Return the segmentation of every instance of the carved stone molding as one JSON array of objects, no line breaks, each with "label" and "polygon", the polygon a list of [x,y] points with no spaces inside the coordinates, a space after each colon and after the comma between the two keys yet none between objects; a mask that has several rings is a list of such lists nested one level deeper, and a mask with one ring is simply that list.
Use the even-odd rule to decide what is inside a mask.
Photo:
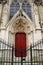
[{"label": "carved stone molding", "polygon": [[12,25],[15,31],[22,32],[24,32],[30,30],[30,27],[28,23],[26,23],[28,22],[22,19],[18,19],[15,23],[12,24],[14,25]]},{"label": "carved stone molding", "polygon": [[34,0],[34,3],[38,6],[43,5],[43,4],[42,0]]},{"label": "carved stone molding", "polygon": [[2,4],[6,4],[7,2],[7,0],[0,0],[1,5]]}]

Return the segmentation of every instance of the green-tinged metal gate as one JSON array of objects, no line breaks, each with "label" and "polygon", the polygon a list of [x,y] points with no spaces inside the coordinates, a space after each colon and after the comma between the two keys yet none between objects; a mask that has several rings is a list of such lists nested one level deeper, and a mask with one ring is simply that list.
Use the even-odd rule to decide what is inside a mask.
[{"label": "green-tinged metal gate", "polygon": [[0,40],[0,65],[43,65],[43,40],[39,40],[39,41],[29,46],[31,47],[28,49],[29,48],[22,50],[23,52],[26,51],[27,55],[26,57],[15,57],[15,50],[19,52],[20,54],[21,52],[20,51],[15,49],[12,44],[8,43],[1,39]]}]

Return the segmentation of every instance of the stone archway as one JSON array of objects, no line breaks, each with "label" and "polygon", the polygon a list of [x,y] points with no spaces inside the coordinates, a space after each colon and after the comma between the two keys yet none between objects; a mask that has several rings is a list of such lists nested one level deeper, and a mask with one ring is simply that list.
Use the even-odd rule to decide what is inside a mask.
[{"label": "stone archway", "polygon": [[[19,33],[26,33],[26,44],[27,44],[27,49],[29,45],[31,44],[31,40],[33,39],[31,38],[32,36],[31,36],[32,29],[31,28],[32,26],[30,24],[28,20],[22,17],[19,17],[15,19],[15,21],[12,22],[12,24],[10,25],[10,34],[9,34],[12,41],[12,38],[14,39],[12,43],[14,44],[15,47],[15,35],[18,31]],[[11,38],[11,37],[13,37]]]},{"label": "stone archway", "polygon": [[[16,35],[16,33],[20,32],[19,33],[25,33],[26,34],[26,49],[29,49],[30,45],[33,41],[32,41],[32,30],[31,30],[31,25],[28,20],[22,17],[20,18],[20,17],[15,19],[15,20],[13,21],[12,24],[9,26],[9,29],[10,29],[10,34],[9,34],[10,36],[9,37],[11,37],[9,38],[11,40],[10,42],[12,42],[14,46],[15,49],[15,35]],[[26,58],[27,58],[26,60],[28,59],[29,52],[26,53]],[[12,41],[12,39],[14,40]],[[14,56],[16,55],[14,54]],[[30,58],[30,55],[29,58]],[[10,38],[11,38],[11,39]]]},{"label": "stone archway", "polygon": [[31,32],[32,28],[31,30],[32,24],[30,27],[30,22],[26,19],[23,17],[18,17],[18,19],[17,17],[13,23],[12,22],[12,27],[13,27],[15,32],[28,32],[26,31]]}]

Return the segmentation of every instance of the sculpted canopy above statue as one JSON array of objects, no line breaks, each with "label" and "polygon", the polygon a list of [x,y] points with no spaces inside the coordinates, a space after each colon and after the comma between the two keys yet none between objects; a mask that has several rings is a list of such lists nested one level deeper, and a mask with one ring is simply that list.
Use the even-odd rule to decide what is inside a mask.
[{"label": "sculpted canopy above statue", "polygon": [[37,5],[43,5],[43,1],[41,0],[34,0],[34,3]]},{"label": "sculpted canopy above statue", "polygon": [[0,5],[1,3],[6,4],[7,2],[7,0],[0,0]]},{"label": "sculpted canopy above statue", "polygon": [[16,29],[21,31],[25,29],[25,25],[26,21],[25,23],[22,19],[18,19],[20,20],[16,20],[19,22],[16,22],[15,27],[13,24],[14,28],[16,28]]}]

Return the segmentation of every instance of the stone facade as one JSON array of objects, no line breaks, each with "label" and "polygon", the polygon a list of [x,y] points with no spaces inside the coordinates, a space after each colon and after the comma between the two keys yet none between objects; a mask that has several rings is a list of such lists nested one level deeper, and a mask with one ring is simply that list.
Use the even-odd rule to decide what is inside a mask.
[{"label": "stone facade", "polygon": [[[27,40],[26,43],[29,43],[29,44],[27,44],[27,47],[28,45],[32,44],[43,38],[43,6],[39,6],[38,8],[37,5],[33,4],[33,2],[30,2],[30,5],[31,5],[32,20],[28,16],[22,8],[21,4],[19,4],[20,6],[19,10],[17,11],[17,13],[15,13],[15,15],[12,18],[11,20],[9,20],[9,16],[10,16],[10,6],[12,1],[9,0],[9,4],[7,3],[4,6],[2,4],[0,4],[0,21],[1,21],[1,25],[0,25],[0,38],[1,38],[12,44],[16,43],[14,41],[15,41],[15,35],[17,32],[21,32],[22,33],[22,32],[25,32],[26,33],[26,39]],[[23,16],[21,16],[20,17],[18,16],[21,13],[23,14]],[[40,18],[39,18],[39,14],[40,14]],[[39,22],[41,23],[41,26],[40,25]],[[41,27],[42,27],[42,28]],[[42,31],[42,32],[41,32]]]}]

